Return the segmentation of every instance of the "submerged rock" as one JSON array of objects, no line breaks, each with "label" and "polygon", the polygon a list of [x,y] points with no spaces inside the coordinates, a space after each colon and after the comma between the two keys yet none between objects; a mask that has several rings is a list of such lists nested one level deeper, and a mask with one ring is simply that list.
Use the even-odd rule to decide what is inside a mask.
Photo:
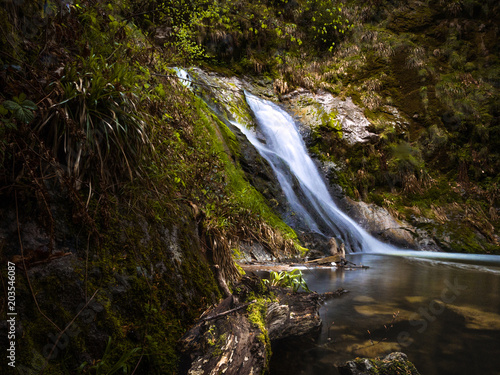
[{"label": "submerged rock", "polygon": [[456,314],[461,317],[464,321],[466,328],[476,330],[496,330],[500,331],[500,315],[492,312],[483,311],[477,308],[470,306],[461,306],[449,304],[445,304],[441,301],[436,301],[436,303],[442,306]]},{"label": "submerged rock", "polygon": [[404,374],[419,375],[419,373],[413,364],[407,358],[406,354],[399,352],[394,352],[381,359],[371,359],[363,358],[350,361],[338,368],[340,375],[362,375],[377,374],[381,375],[400,374]]},{"label": "submerged rock", "polygon": [[[371,340],[366,340],[360,343],[352,344],[346,346],[346,352],[352,353],[352,356],[361,357],[373,358],[378,357],[390,352],[397,351],[401,350],[401,346],[397,342],[387,341],[377,342],[374,344]],[[344,335],[343,340],[350,341],[348,335]]]}]

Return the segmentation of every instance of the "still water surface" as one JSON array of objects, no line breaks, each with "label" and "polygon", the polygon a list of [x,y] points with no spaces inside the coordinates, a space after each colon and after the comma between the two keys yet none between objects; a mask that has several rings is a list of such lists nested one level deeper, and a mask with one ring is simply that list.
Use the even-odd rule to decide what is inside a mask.
[{"label": "still water surface", "polygon": [[358,357],[382,356],[393,351],[404,351],[422,375],[464,374],[500,374],[500,268],[499,257],[484,258],[468,256],[463,259],[448,259],[442,260],[385,255],[362,254],[349,256],[352,262],[369,266],[369,269],[348,271],[328,269],[302,270],[310,289],[322,293],[335,290],[342,287],[350,292],[339,298],[326,301],[320,311],[323,321],[323,328],[318,341],[312,344],[293,345],[274,349],[271,375],[298,374],[317,375],[336,374],[335,364]]}]

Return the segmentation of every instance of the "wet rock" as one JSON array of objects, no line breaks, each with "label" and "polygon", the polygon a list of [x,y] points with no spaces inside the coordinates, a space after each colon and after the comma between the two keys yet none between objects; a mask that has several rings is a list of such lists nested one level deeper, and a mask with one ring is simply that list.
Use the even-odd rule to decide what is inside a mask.
[{"label": "wet rock", "polygon": [[[368,141],[377,135],[368,131],[370,123],[363,113],[363,109],[354,104],[350,96],[344,100],[336,97],[331,94],[321,90],[316,93],[313,93],[307,90],[301,89],[284,96],[282,99],[286,102],[287,106],[301,122],[300,126],[308,128],[313,128],[321,125],[324,121],[325,115],[335,114],[336,119],[338,120],[342,128],[343,138],[348,144],[363,143]],[[307,130],[303,128],[301,133],[307,133]]]},{"label": "wet rock", "polygon": [[348,362],[338,368],[340,375],[367,375],[372,374],[387,375],[397,373],[401,373],[415,375],[419,375],[419,373],[413,364],[407,358],[406,354],[399,352],[394,352],[381,359],[371,359],[363,358]]},{"label": "wet rock", "polygon": [[374,204],[369,204],[359,201],[355,201],[347,197],[342,200],[341,204],[347,214],[360,224],[366,230],[374,236],[381,240],[403,248],[408,248],[420,250],[439,251],[440,249],[432,237],[425,231],[417,228],[404,221],[397,219],[393,216],[385,209]]},{"label": "wet rock", "polygon": [[263,158],[260,155],[253,145],[249,142],[245,135],[234,126],[229,126],[238,140],[241,152],[238,159],[248,181],[264,196],[271,207],[281,214],[291,211],[290,206],[271,167],[267,161]]},{"label": "wet rock", "polygon": [[313,335],[319,333],[322,322],[319,315],[320,299],[320,295],[313,293],[290,293],[285,288],[276,290],[278,298],[278,302],[271,303],[268,307],[266,315],[266,325],[271,341],[295,338],[307,335]]},{"label": "wet rock", "polygon": [[272,82],[265,79],[256,79],[249,77],[238,78],[236,77],[226,77],[216,73],[210,72],[206,72],[198,68],[189,69],[190,76],[197,82],[196,89],[198,94],[212,107],[222,114],[229,120],[236,121],[247,126],[254,126],[254,119],[246,104],[245,91],[249,92],[255,95],[268,98],[272,100],[274,98],[273,94]]},{"label": "wet rock", "polygon": [[245,264],[256,262],[262,263],[265,262],[272,262],[276,260],[276,257],[269,253],[264,247],[261,243],[255,241],[253,242],[246,242],[244,241],[239,244],[240,255],[238,257],[238,261],[243,264],[247,263]]},{"label": "wet rock", "polygon": [[347,213],[369,232],[384,240],[400,246],[411,248],[416,247],[416,243],[412,234],[414,232],[414,228],[407,224],[396,219],[386,210],[373,204],[369,204],[362,202],[355,202],[348,198],[345,198],[349,205],[350,209]]},{"label": "wet rock", "polygon": [[377,135],[368,131],[370,123],[364,115],[363,109],[353,103],[352,98],[348,97],[344,100],[334,97],[330,94],[324,93],[316,95],[316,100],[322,104],[327,110],[331,111],[335,109],[337,112],[337,118],[340,122],[342,126],[343,138],[350,144],[366,142],[373,138],[377,138]]},{"label": "wet rock", "polygon": [[297,234],[300,239],[303,243],[306,248],[318,250],[323,254],[328,254],[329,248],[328,244],[329,238],[319,233],[298,231]]}]

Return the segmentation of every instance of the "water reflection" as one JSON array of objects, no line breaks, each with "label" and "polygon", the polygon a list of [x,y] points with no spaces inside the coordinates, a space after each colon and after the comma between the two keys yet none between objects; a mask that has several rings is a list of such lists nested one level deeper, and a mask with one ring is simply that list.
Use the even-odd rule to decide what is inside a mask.
[{"label": "water reflection", "polygon": [[380,356],[396,350],[406,352],[422,374],[500,374],[500,267],[494,263],[487,267],[474,265],[469,256],[468,264],[437,260],[427,260],[404,257],[365,254],[350,256],[353,262],[370,266],[367,270],[303,270],[304,275],[311,289],[321,293],[343,287],[351,292],[338,299],[326,301],[321,310],[323,321],[323,331],[315,346],[294,354],[292,348],[276,348],[271,374],[335,374],[334,365],[353,358],[363,356]]}]

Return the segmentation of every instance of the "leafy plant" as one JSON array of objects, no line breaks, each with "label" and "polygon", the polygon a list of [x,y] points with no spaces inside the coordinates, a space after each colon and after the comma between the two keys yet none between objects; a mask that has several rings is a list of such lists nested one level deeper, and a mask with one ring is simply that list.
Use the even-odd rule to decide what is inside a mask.
[{"label": "leafy plant", "polygon": [[10,112],[13,118],[23,123],[30,123],[34,118],[34,111],[38,108],[36,104],[30,100],[26,99],[26,95],[23,93],[18,96],[14,97],[13,100],[5,100],[0,107],[0,114],[4,123],[6,127],[14,127],[16,126],[8,119],[3,118]]},{"label": "leafy plant", "polygon": [[[317,51],[332,50],[335,44],[351,26],[343,11],[343,4],[339,2],[329,2],[321,0],[284,0],[262,1],[221,0],[215,2],[207,0],[163,0],[149,3],[150,9],[144,15],[138,22],[144,25],[150,25],[152,20],[156,18],[169,30],[165,35],[167,48],[175,52],[171,58],[185,64],[212,57],[230,63],[239,62],[243,68],[250,64],[257,73],[271,68],[277,63],[281,66],[280,59],[285,55],[284,51],[294,51],[303,45],[305,38],[317,47]],[[136,3],[137,8],[142,7]]]},{"label": "leafy plant", "polygon": [[63,96],[63,100],[51,107],[52,112],[47,119],[36,127],[36,131],[46,134],[51,143],[54,155],[59,155],[68,173],[78,180],[93,180],[98,176],[102,182],[114,183],[122,178],[122,174],[127,174],[131,180],[139,171],[135,168],[145,146],[149,146],[148,128],[144,112],[138,111],[140,100],[136,86],[137,80],[135,72],[126,64],[118,62],[111,63],[101,56],[92,53],[88,58],[81,58],[75,63],[68,66],[62,80],[56,83]]},{"label": "leafy plant", "polygon": [[269,279],[263,279],[264,283],[265,283],[271,286],[278,286],[287,288],[291,288],[293,292],[297,292],[301,288],[306,291],[310,293],[310,289],[309,289],[301,271],[297,269],[295,269],[289,272],[287,271],[275,272],[277,271],[271,271],[270,274]]},{"label": "leafy plant", "polygon": [[34,120],[34,111],[38,109],[37,105],[30,100],[26,99],[26,95],[23,93],[18,96],[16,96],[11,100],[5,100],[0,106],[0,161],[3,163],[5,155],[10,153],[7,152],[9,140],[7,134],[12,131],[18,129],[18,122],[27,124]]},{"label": "leafy plant", "polygon": [[305,20],[310,24],[311,32],[313,36],[313,40],[317,43],[319,47],[326,47],[330,51],[332,51],[336,42],[340,37],[340,35],[345,33],[352,26],[349,21],[341,11],[345,4],[342,3],[318,0],[307,0],[306,5]]}]

